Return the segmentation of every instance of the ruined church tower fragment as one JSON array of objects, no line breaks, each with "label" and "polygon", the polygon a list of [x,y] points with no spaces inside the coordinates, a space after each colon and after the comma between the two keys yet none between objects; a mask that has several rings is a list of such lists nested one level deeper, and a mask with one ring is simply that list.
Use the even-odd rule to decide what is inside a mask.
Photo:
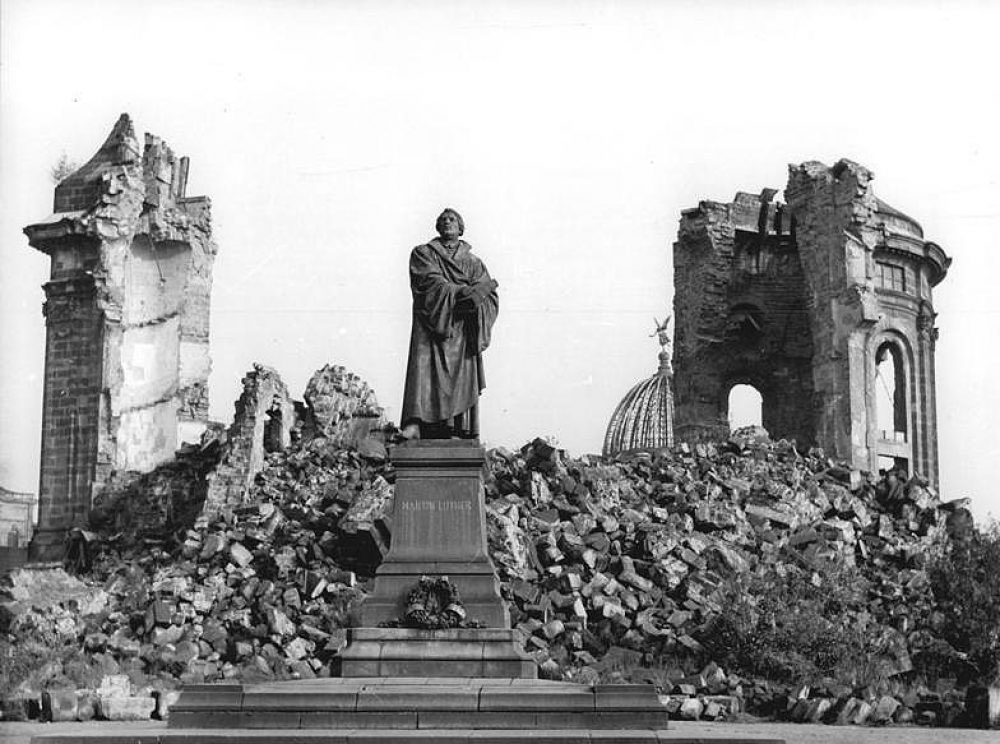
[{"label": "ruined church tower fragment", "polygon": [[820,445],[828,454],[871,472],[891,467],[923,475],[936,485],[939,478],[934,368],[936,329],[931,289],[944,279],[951,260],[938,245],[925,239],[919,223],[874,196],[871,171],[847,159],[829,167],[816,161],[790,166],[784,204],[774,199],[777,192],[770,188],[757,195],[739,192],[731,203],[705,201],[682,214],[674,255],[675,285],[675,387],[678,440],[715,438],[728,432],[728,394],[736,384],[751,384],[762,396],[762,424],[775,437],[795,438],[800,445]]},{"label": "ruined church tower fragment", "polygon": [[182,441],[197,441],[208,419],[209,307],[215,244],[212,236],[209,198],[185,196],[189,159],[177,157],[160,138],[147,134],[141,148],[129,117],[123,113],[100,149],[90,160],[55,188],[53,215],[25,228],[30,245],[51,257],[50,280],[44,285],[46,337],[39,500],[39,527],[30,549],[32,559],[59,558],[67,529],[86,523],[93,497],[113,472],[147,472],[172,457]]}]

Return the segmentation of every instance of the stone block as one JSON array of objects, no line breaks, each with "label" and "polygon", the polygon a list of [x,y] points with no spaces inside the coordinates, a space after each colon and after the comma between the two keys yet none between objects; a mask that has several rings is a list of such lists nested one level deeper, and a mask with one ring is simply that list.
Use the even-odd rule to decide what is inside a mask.
[{"label": "stone block", "polygon": [[234,563],[242,568],[250,564],[253,559],[253,554],[240,543],[235,542],[230,545],[229,552],[230,557]]},{"label": "stone block", "polygon": [[857,698],[852,697],[844,701],[834,721],[837,725],[847,725],[851,723],[861,701]]},{"label": "stone block", "polygon": [[46,690],[41,697],[42,720],[53,722],[73,721],[77,719],[78,711],[78,697],[75,690]]},{"label": "stone block", "polygon": [[703,696],[703,700],[707,703],[711,702],[720,706],[727,715],[730,715],[742,712],[743,706],[741,698],[734,695],[711,695],[707,696]]},{"label": "stone block", "polygon": [[137,721],[150,719],[156,707],[156,701],[153,697],[123,696],[116,696],[112,697],[102,696],[100,700],[100,710],[102,718],[111,721]]},{"label": "stone block", "polygon": [[870,716],[870,721],[874,723],[885,723],[890,722],[901,703],[895,698],[889,695],[883,695],[878,700]]},{"label": "stone block", "polygon": [[77,697],[77,720],[83,722],[92,720],[98,717],[99,713],[99,696],[93,690],[85,689],[76,689]]},{"label": "stone block", "polygon": [[299,729],[301,712],[293,710],[244,710],[241,714],[239,720],[239,727],[253,729]]},{"label": "stone block", "polygon": [[102,679],[101,683],[97,691],[100,697],[126,697],[132,695],[132,684],[127,674],[115,674],[113,675],[105,675]]},{"label": "stone block", "polygon": [[724,714],[723,708],[715,702],[707,701],[704,704],[704,708],[702,714],[702,719],[711,720],[713,721],[723,716]]},{"label": "stone block", "polygon": [[869,718],[873,712],[873,708],[868,702],[859,700],[857,705],[856,705],[848,722],[857,725],[865,723]]},{"label": "stone block", "polygon": [[819,723],[830,708],[833,703],[829,698],[817,698],[810,701],[804,720],[814,723]]},{"label": "stone block", "polygon": [[524,710],[581,711],[591,712],[595,710],[594,695],[589,688],[573,689],[568,688],[558,689],[547,689],[536,691],[519,687],[485,687],[481,690],[479,709],[485,711],[520,711]]},{"label": "stone block", "polygon": [[239,728],[241,724],[241,715],[239,711],[231,710],[214,710],[207,708],[200,710],[188,710],[180,709],[178,703],[178,707],[172,707],[168,722],[168,728],[229,729]]},{"label": "stone block", "polygon": [[468,744],[519,744],[527,738],[534,744],[589,744],[589,737],[588,732],[581,730],[549,730],[537,729],[530,732],[526,738],[524,731],[516,730],[475,730],[468,733]]},{"label": "stone block", "polygon": [[357,711],[398,711],[421,710],[478,711],[480,689],[471,685],[435,685],[426,687],[413,685],[409,686],[382,685],[377,687],[363,688],[357,694]]},{"label": "stone block", "polygon": [[156,700],[155,717],[161,720],[167,720],[169,717],[169,713],[172,706],[176,704],[180,697],[180,691],[172,690],[161,690],[156,695]]},{"label": "stone block", "polygon": [[661,708],[655,689],[652,685],[612,685],[598,684],[593,687],[595,699],[595,707],[597,711],[612,710],[642,710],[657,709]]},{"label": "stone block", "polygon": [[687,698],[681,702],[680,707],[677,712],[677,719],[695,721],[701,717],[704,707],[702,701],[697,698]]},{"label": "stone block", "polygon": [[652,730],[632,730],[626,731],[604,730],[594,730],[589,732],[591,744],[639,744],[643,742],[648,742],[648,744],[657,744],[658,740],[656,731]]},{"label": "stone block", "polygon": [[428,710],[418,712],[419,728],[434,729],[469,729],[474,726],[478,728],[501,729],[517,728],[522,729],[534,729],[537,724],[535,713],[529,711],[520,713],[502,712],[490,712],[448,711]]},{"label": "stone block", "polygon": [[36,698],[32,698],[27,696],[11,696],[13,697],[4,698],[0,707],[3,714],[3,720],[8,721],[28,721],[39,717],[40,709],[39,702]]}]

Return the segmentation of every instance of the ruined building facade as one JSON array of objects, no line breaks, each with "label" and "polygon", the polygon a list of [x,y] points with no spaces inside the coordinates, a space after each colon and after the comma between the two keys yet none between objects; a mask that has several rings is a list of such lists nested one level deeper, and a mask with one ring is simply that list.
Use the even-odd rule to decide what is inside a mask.
[{"label": "ruined building facade", "polygon": [[869,472],[894,466],[939,481],[935,395],[934,351],[937,335],[931,290],[944,278],[950,262],[941,247],[925,239],[920,224],[874,196],[871,171],[844,159],[831,168],[814,161],[790,167],[784,204],[773,200],[777,192],[766,188],[759,196],[739,192],[731,204],[706,201],[682,213],[677,241],[674,245],[675,369],[676,428],[678,440],[713,438],[728,432],[728,395],[735,384],[751,384],[762,396],[762,425],[775,437],[793,438],[802,446],[820,445],[828,454]]},{"label": "ruined building facade", "polygon": [[212,236],[209,199],[185,196],[189,160],[177,157],[160,138],[148,134],[141,148],[128,115],[122,115],[104,144],[90,160],[55,188],[53,215],[24,229],[31,246],[51,257],[51,279],[44,285],[46,337],[38,529],[30,547],[33,559],[59,557],[66,529],[85,523],[94,495],[114,472],[147,472],[171,457],[182,441],[197,441],[208,417],[209,307],[215,245]]}]

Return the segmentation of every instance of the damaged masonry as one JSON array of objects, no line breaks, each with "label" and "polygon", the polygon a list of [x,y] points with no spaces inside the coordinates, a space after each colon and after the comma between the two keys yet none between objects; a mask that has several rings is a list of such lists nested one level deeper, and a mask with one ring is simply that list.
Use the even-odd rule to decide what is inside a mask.
[{"label": "damaged masonry", "polygon": [[88,162],[55,187],[54,214],[24,229],[32,246],[51,257],[51,275],[45,289],[46,340],[38,530],[31,544],[31,559],[61,558],[66,530],[85,524],[94,497],[115,473],[143,473],[172,458],[182,441],[198,441],[208,418],[209,332],[210,290],[216,246],[212,236],[209,198],[186,196],[188,158],[178,158],[160,138],[147,134],[141,149],[130,118],[123,114],[100,149]]},{"label": "damaged masonry", "polygon": [[[986,679],[937,592],[936,560],[975,539],[968,503],[938,498],[931,288],[943,279],[950,261],[913,220],[874,197],[866,169],[843,160],[832,168],[813,162],[792,168],[784,205],[771,190],[685,211],[676,247],[676,428],[672,428],[671,358],[664,349],[657,374],[634,389],[613,443],[621,455],[572,457],[543,440],[488,451],[484,479],[488,543],[517,640],[546,677],[584,683],[653,682],[672,717],[718,719],[744,711],[811,721],[948,724],[974,721],[974,681]],[[143,154],[124,115],[98,154],[56,189],[55,215],[25,229],[32,245],[53,258],[48,300],[40,529],[33,556],[60,557],[67,529],[90,528],[73,577],[58,569],[12,571],[0,589],[0,621],[24,672],[3,693],[3,716],[73,720],[166,717],[180,684],[332,676],[339,670],[352,616],[390,546],[395,475],[384,444],[392,429],[368,384],[338,365],[321,368],[296,402],[274,369],[257,364],[247,375],[229,428],[207,422],[208,308],[213,255],[208,199],[185,197],[188,163],[150,135]],[[762,392],[765,427],[729,432],[725,422],[729,388],[743,381]],[[467,505],[444,500],[434,507],[447,513]]]},{"label": "damaged masonry", "polygon": [[766,189],[758,196],[740,192],[730,204],[706,201],[683,213],[674,253],[676,434],[679,441],[726,438],[729,391],[737,384],[753,385],[762,397],[762,424],[772,435],[794,439],[801,447],[819,445],[828,453],[870,473],[892,468],[907,474],[919,473],[937,485],[939,478],[935,400],[934,350],[937,333],[931,291],[945,276],[951,262],[939,245],[925,239],[919,223],[874,196],[871,171],[847,159],[829,167],[814,161],[790,167],[785,204],[774,201],[775,189]]}]

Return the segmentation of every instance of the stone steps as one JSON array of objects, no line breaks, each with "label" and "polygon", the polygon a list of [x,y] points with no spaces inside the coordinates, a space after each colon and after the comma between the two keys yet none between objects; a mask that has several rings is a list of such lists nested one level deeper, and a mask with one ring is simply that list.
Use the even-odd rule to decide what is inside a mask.
[{"label": "stone steps", "polygon": [[521,729],[558,729],[603,730],[630,728],[645,729],[666,729],[668,716],[651,685],[586,685],[529,679],[421,677],[375,678],[333,678],[257,684],[189,685],[171,710],[169,729],[269,728],[278,729],[516,730]]}]

